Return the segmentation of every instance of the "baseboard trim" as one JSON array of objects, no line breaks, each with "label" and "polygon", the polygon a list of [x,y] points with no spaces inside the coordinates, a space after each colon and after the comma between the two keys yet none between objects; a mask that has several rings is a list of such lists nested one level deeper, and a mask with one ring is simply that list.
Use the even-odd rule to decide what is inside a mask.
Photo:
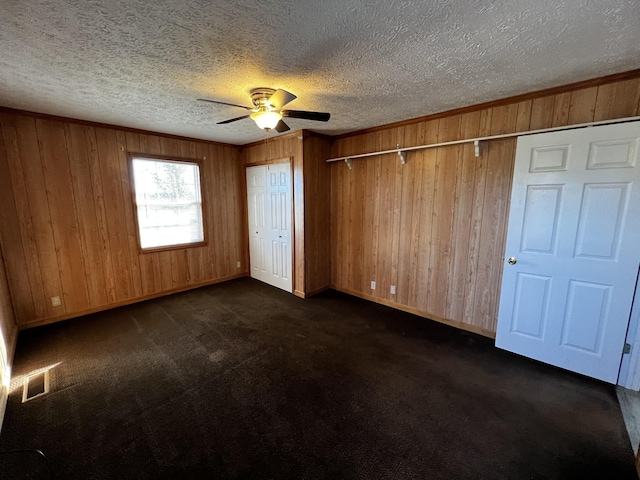
[{"label": "baseboard trim", "polygon": [[248,276],[247,272],[242,272],[244,273],[219,278],[205,282],[185,286],[177,288],[122,301],[101,306],[55,317],[45,318],[23,323],[18,325],[19,330],[24,330],[62,321],[90,314],[136,303],[173,294],[220,283],[231,280]]},{"label": "baseboard trim", "polygon": [[307,298],[316,295],[325,291],[331,289],[331,286],[325,286],[320,288],[319,288],[306,293],[305,296]]},{"label": "baseboard trim", "polygon": [[490,338],[495,339],[495,332],[454,320],[443,317],[395,302],[359,292],[348,289],[335,286],[331,286],[332,289],[357,297],[393,308],[399,310],[419,316],[463,330],[478,334]]},{"label": "baseboard trim", "polygon": [[299,290],[294,290],[293,293],[297,297],[305,299],[318,294],[331,288],[333,288],[329,286],[325,286],[308,292],[303,292]]}]

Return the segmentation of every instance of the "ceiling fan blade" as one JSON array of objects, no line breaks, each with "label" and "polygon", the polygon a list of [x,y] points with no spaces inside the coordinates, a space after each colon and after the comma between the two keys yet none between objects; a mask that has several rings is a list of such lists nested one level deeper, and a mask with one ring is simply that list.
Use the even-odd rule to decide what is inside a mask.
[{"label": "ceiling fan blade", "polygon": [[246,115],[242,116],[219,122],[217,122],[218,125],[222,124],[226,124],[230,123],[250,117],[250,115]]},{"label": "ceiling fan blade", "polygon": [[287,91],[282,89],[278,89],[269,97],[268,101],[276,110],[280,110],[284,106],[297,98],[297,96]]},{"label": "ceiling fan blade", "polygon": [[228,103],[219,101],[204,99],[197,99],[200,101],[206,102],[223,105],[237,107],[241,108],[252,111],[253,109],[254,108],[245,106]]},{"label": "ceiling fan blade", "polygon": [[327,122],[330,118],[330,113],[320,112],[316,112],[296,110],[284,110],[280,113],[285,117],[304,119],[318,121]]},{"label": "ceiling fan blade", "polygon": [[290,130],[290,128],[284,121],[280,120],[276,126],[275,129],[277,132],[282,133],[286,131]]}]

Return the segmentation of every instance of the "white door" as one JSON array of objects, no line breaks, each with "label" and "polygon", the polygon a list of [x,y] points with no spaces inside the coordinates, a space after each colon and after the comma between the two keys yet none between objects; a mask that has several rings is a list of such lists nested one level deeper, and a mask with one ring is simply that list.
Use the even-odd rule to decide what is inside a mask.
[{"label": "white door", "polygon": [[638,159],[640,147],[640,122],[629,123],[525,136],[518,140],[506,246],[496,342],[498,347],[607,382],[616,384],[640,261],[640,167]]},{"label": "white door", "polygon": [[286,163],[247,167],[247,185],[249,224],[251,276],[257,279],[292,293],[292,250],[291,246],[292,224],[292,205],[290,164]]},{"label": "white door", "polygon": [[250,245],[250,271],[252,277],[263,281],[267,281],[267,261],[266,252],[269,241],[266,237],[267,231],[266,206],[266,166],[248,167],[246,171],[247,181],[248,207],[249,239]]}]

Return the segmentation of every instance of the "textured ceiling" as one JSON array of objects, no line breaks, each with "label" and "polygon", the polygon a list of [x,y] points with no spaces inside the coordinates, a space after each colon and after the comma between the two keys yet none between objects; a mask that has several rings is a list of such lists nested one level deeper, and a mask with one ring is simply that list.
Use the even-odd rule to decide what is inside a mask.
[{"label": "textured ceiling", "polygon": [[265,134],[249,119],[223,126],[215,122],[245,114],[244,110],[195,101],[200,96],[250,106],[249,89],[261,86],[286,89],[299,96],[288,108],[332,112],[329,123],[287,119],[292,129],[306,128],[329,134],[342,133],[640,67],[640,0],[435,0],[421,1],[399,0],[248,0],[235,2],[215,0],[1,0],[0,5],[0,105],[21,109],[192,137],[241,144],[263,139]]}]

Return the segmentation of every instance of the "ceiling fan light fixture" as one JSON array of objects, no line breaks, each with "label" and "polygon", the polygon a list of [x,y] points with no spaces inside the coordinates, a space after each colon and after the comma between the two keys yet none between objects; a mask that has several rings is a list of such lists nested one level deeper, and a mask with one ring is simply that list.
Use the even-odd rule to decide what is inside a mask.
[{"label": "ceiling fan light fixture", "polygon": [[258,126],[262,129],[269,130],[275,128],[278,123],[282,118],[282,116],[279,112],[275,111],[260,111],[254,113],[250,115],[250,118],[254,120]]}]

